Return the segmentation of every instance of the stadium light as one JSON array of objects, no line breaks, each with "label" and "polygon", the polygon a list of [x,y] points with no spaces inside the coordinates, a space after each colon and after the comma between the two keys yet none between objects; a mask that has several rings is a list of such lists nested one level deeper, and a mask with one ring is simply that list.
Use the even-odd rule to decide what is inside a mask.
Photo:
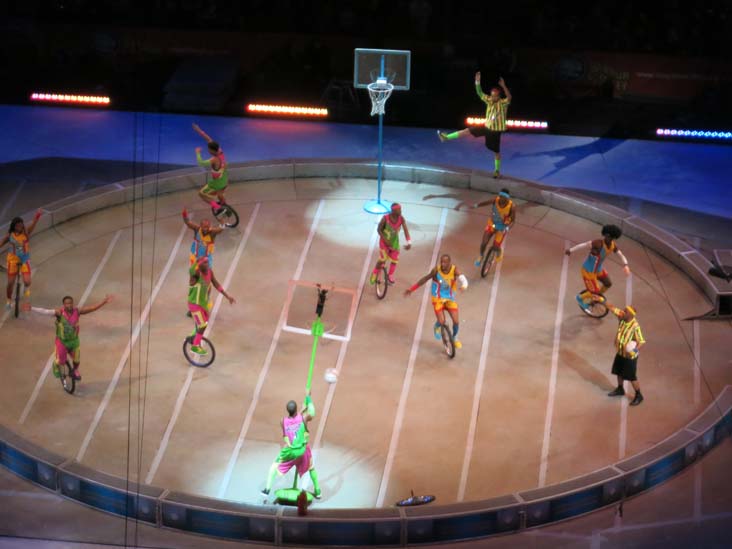
[{"label": "stadium light", "polygon": [[[520,119],[508,119],[506,123],[507,128],[527,130],[548,130],[548,122],[546,121],[518,120]],[[465,121],[468,126],[481,126],[485,124],[485,117],[467,117]]]},{"label": "stadium light", "polygon": [[247,104],[246,111],[253,114],[261,114],[290,117],[295,116],[293,117],[323,118],[328,116],[328,108],[286,105],[260,104]]},{"label": "stadium light", "polygon": [[111,102],[110,96],[96,96],[80,94],[53,93],[41,92],[33,92],[30,96],[30,100],[36,102],[42,102],[68,104],[80,104],[100,106],[109,106]]},{"label": "stadium light", "polygon": [[658,128],[656,131],[656,136],[666,138],[671,138],[675,137],[699,139],[720,139],[725,140],[732,139],[732,131],[706,130],[673,129],[667,128]]}]

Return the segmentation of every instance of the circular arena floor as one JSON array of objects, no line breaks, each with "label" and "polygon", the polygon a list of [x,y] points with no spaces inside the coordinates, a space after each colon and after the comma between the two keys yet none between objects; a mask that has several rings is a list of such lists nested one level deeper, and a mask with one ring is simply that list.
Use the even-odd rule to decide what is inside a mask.
[{"label": "circular arena floor", "polygon": [[[193,324],[185,315],[188,256],[192,233],[181,223],[180,210],[186,205],[197,220],[210,214],[193,191],[178,192],[86,214],[32,237],[34,306],[57,307],[65,294],[93,302],[114,293],[116,301],[81,321],[83,383],[71,397],[48,372],[54,327],[47,317],[26,314],[17,320],[4,314],[0,340],[6,364],[0,399],[4,404],[3,424],[39,445],[100,471],[173,490],[254,503],[265,501],[259,493],[281,441],[278,424],[288,400],[303,398],[312,338],[285,327],[308,329],[317,299],[311,284],[336,285],[323,317],[328,331],[349,340],[324,339],[319,348],[312,391],[317,413],[310,435],[324,495],[319,507],[347,508],[389,505],[413,491],[436,495],[440,503],[485,499],[563,481],[598,469],[656,444],[697,416],[732,378],[728,354],[731,323],[682,320],[708,311],[708,301],[687,277],[654,252],[625,237],[618,241],[634,273],[627,279],[614,258],[606,264],[614,284],[608,296],[616,304],[634,303],[647,341],[639,361],[639,378],[646,400],[640,407],[628,408],[629,399],[609,398],[615,319],[591,320],[578,309],[574,296],[581,286],[579,268],[585,254],[563,255],[566,245],[597,237],[600,226],[549,207],[517,200],[517,226],[510,233],[499,270],[484,280],[472,264],[488,212],[467,207],[490,196],[482,192],[392,181],[385,184],[387,199],[401,201],[415,246],[401,255],[396,284],[380,302],[366,280],[375,260],[375,217],[363,212],[362,203],[373,194],[373,180],[316,178],[232,184],[227,195],[241,215],[241,226],[218,237],[213,270],[238,303],[214,308],[210,335],[218,354],[210,369],[192,369],[182,358],[181,343]],[[459,296],[462,350],[450,361],[431,333],[434,315],[422,290],[405,299],[401,292],[429,270],[436,253],[449,253],[471,282],[468,290]],[[340,368],[339,382],[329,387],[322,378],[325,368]]]}]

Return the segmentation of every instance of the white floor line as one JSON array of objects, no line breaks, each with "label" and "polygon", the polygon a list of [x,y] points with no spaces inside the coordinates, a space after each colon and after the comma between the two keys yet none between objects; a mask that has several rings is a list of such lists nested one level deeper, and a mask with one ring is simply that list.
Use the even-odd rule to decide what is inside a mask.
[{"label": "white floor line", "polygon": [[[172,415],[167,425],[158,449],[145,479],[145,484],[151,484],[162,460],[174,428],[191,385],[193,376],[196,368],[191,365],[188,370],[186,379],[177,398]],[[229,288],[232,278],[251,233],[261,204],[257,203],[251,215],[234,257],[230,265],[225,278],[222,283],[224,289]],[[223,294],[219,293],[215,302],[204,333],[205,338],[209,336],[213,328],[220,307],[223,300]]]},{"label": "white floor line", "polygon": [[[627,449],[627,429],[628,407],[629,403],[627,397],[622,397],[620,404],[620,416],[619,439],[619,459],[623,459],[626,455]],[[633,292],[632,288],[633,274],[631,273],[626,279],[625,305],[632,305],[632,298]],[[627,395],[629,393],[631,386],[629,383],[624,381],[623,385]],[[613,379],[613,385],[615,385],[616,379]]]},{"label": "white floor line", "polygon": [[15,202],[18,196],[22,190],[25,185],[25,181],[18,184],[15,190],[10,197],[6,202],[3,207],[0,211],[0,221],[5,221],[7,213]]},{"label": "white floor line", "polygon": [[[563,255],[562,271],[561,271],[554,331],[549,387],[542,445],[538,487],[545,487],[548,465],[548,461],[552,421],[553,417],[557,378],[561,332],[563,317],[564,301],[566,293],[568,262],[569,256]],[[569,241],[564,241],[564,249],[569,248]]]},{"label": "white floor line", "polygon": [[181,228],[178,238],[152,292],[144,308],[119,361],[119,362],[105,394],[99,406],[75,459],[81,463],[96,429],[107,407],[132,350],[139,337],[141,329],[149,315],[152,306],[175,260],[183,238],[188,228],[184,224]]},{"label": "white floor line", "polygon": [[693,399],[695,405],[699,405],[701,401],[701,358],[700,325],[698,320],[692,320],[693,334],[692,336],[693,340],[693,351],[694,355],[693,360],[694,360],[693,369],[694,376],[693,381]]},{"label": "white floor line", "polygon": [[[224,498],[233,473],[234,468],[250,426],[256,407],[278,343],[287,314],[288,303],[284,303],[267,355],[261,370],[239,435],[227,465],[218,493],[218,498]],[[309,234],[302,251],[299,260],[293,279],[296,280],[300,278],[308,252],[314,238],[325,202],[321,199],[312,221]]]},{"label": "white floor line", "polygon": [[[1,317],[0,315],[0,330],[9,317],[13,314],[14,310],[14,301],[11,308],[7,308],[6,306],[2,305],[3,312]],[[32,276],[36,276],[40,268],[36,268],[34,267],[32,271]],[[3,285],[3,298],[2,303],[4,304],[6,300],[5,292],[5,288]],[[21,280],[21,292],[23,292],[24,288]]]},{"label": "white floor line", "polygon": [[[487,312],[480,356],[474,391],[470,423],[458,490],[457,501],[462,502],[465,496],[470,464],[472,456],[478,419],[488,353],[491,341],[492,326],[494,317],[501,271],[502,259],[496,267],[491,289],[490,299]],[[506,243],[504,240],[503,249],[505,255]]]},{"label": "white floor line", "polygon": [[[86,288],[76,306],[80,308],[85,305],[86,301],[95,285],[98,278],[112,254],[113,250],[117,243],[122,232],[120,229],[114,236],[110,242],[106,251],[88,283]],[[52,367],[53,360],[56,354],[53,351],[47,360],[42,372],[24,409],[18,423],[23,424],[26,420]]]},{"label": "white floor line", "polygon": [[703,516],[702,511],[702,464],[697,462],[694,472],[694,487],[693,510],[693,516],[696,521],[701,521]]},{"label": "white floor line", "polygon": [[[377,497],[376,507],[383,506],[388,486],[390,476],[399,440],[412,378],[415,364],[423,329],[425,313],[430,295],[430,285],[429,281],[424,288],[418,319],[399,401],[388,451]],[[433,250],[430,267],[436,265],[447,216],[447,209],[443,207]]]},{"label": "white floor line", "polygon": [[10,315],[12,310],[5,307],[3,308],[5,309],[0,319],[0,327],[1,329],[7,319]]}]

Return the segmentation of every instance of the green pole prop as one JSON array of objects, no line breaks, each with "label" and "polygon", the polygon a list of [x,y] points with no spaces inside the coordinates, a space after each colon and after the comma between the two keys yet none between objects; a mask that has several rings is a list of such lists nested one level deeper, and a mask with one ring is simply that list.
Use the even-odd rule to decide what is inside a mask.
[{"label": "green pole prop", "polygon": [[319,339],[324,334],[324,327],[320,317],[317,317],[311,328],[311,332],[314,339],[312,349],[309,369],[306,386],[306,393],[310,393],[311,384],[315,361],[317,347]]}]

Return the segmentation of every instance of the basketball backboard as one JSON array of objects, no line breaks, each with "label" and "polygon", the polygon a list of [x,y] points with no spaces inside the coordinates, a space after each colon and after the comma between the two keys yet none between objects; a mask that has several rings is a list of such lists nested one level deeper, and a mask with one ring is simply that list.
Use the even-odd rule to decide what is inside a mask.
[{"label": "basketball backboard", "polygon": [[356,48],[354,60],[354,80],[353,84],[355,88],[367,88],[369,84],[376,82],[381,73],[382,60],[383,60],[384,74],[388,82],[394,86],[393,90],[410,90],[411,51],[407,50],[389,50]]}]

